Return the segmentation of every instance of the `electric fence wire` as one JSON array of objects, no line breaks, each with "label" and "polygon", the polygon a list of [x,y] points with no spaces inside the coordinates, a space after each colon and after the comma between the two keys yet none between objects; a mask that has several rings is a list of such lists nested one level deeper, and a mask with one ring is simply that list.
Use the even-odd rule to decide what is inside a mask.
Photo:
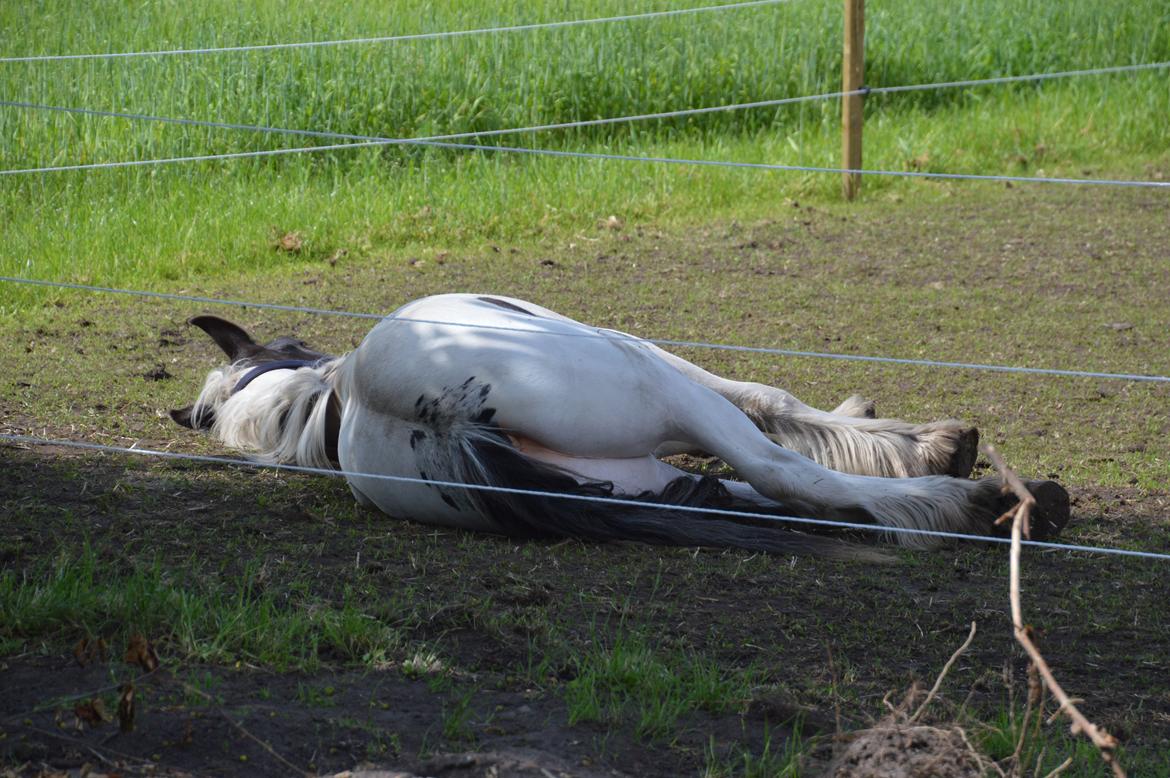
[{"label": "electric fence wire", "polygon": [[[2,433],[0,439],[17,445],[56,446],[124,455],[130,454],[164,459],[337,477],[367,478],[391,482],[589,502],[623,506],[688,512],[719,517],[760,520],[773,523],[818,526],[891,534],[897,534],[1008,545],[1012,542],[1010,538],[839,521],[712,508],[654,503],[624,498],[594,496],[400,476],[329,469],[160,450],[117,446],[64,439],[50,439],[25,435]],[[1023,545],[1050,550],[1089,553],[1170,561],[1170,554],[1119,548],[1057,543],[1048,541],[1022,540]]]},{"label": "electric fence wire", "polygon": [[[320,146],[23,169],[0,171],[0,175],[94,169],[270,156],[386,145],[419,145],[568,157],[811,172],[998,181],[1167,187],[1170,182],[931,173],[919,171],[892,171],[663,158],[442,142],[456,140],[674,118],[864,95],[892,94],[933,89],[961,88],[1168,68],[1170,61],[1059,72],[862,89],[721,106],[417,138],[391,138],[175,118],[0,100],[0,106],[204,127],[346,140],[351,142]],[[628,499],[596,497],[366,473],[355,473],[292,465],[268,464],[245,460],[0,433],[0,439],[14,444],[59,446],[106,452],[331,476],[372,478],[408,483],[675,510],[780,523],[817,525],[884,533],[906,533],[942,538],[1008,544],[1010,539],[948,532],[919,530],[686,506],[667,506]],[[644,19],[777,4],[788,0],[753,0],[748,2],[600,18],[445,32],[277,44],[108,53],[0,57],[0,63],[126,58],[273,50],[446,38],[492,33],[502,33]],[[709,348],[791,356],[1140,381],[1170,382],[1170,377],[839,354],[673,340],[648,339],[658,345]],[[381,315],[74,284],[1,276],[0,281],[263,309],[380,319]],[[1024,540],[1025,545],[1054,550],[1094,553],[1170,561],[1170,555],[1123,549]],[[454,323],[428,320],[402,319],[418,323],[449,325]],[[608,335],[580,333],[586,337],[613,337]]]},{"label": "electric fence wire", "polygon": [[[1170,383],[1170,376],[1015,366],[994,364],[807,351],[758,346],[750,346],[675,339],[634,337],[603,328],[595,332],[536,332],[503,326],[392,316],[396,320],[406,323],[461,327],[494,331],[513,331],[559,337],[600,338],[626,337],[664,347],[694,348],[806,358],[816,358],[847,361],[978,370],[997,372],[1159,383]],[[282,304],[255,302],[143,290],[137,290],[8,276],[0,276],[0,282],[54,288],[237,307],[378,320],[386,319],[388,315]]]},{"label": "electric fence wire", "polygon": [[564,28],[597,24],[635,21],[776,5],[792,0],[747,0],[734,3],[584,19],[533,23],[461,30],[315,41],[142,51],[70,54],[33,55],[0,57],[0,64],[108,59],[121,59],[183,55],[196,55],[312,48],[443,39],[481,35]]},{"label": "electric fence wire", "polygon": [[1153,70],[1170,68],[1170,61],[1047,73],[884,87],[865,87],[860,89],[726,105],[520,127],[408,138],[398,138],[206,120],[33,103],[0,99],[1,107],[238,131],[351,141],[350,143],[152,159],[62,165],[0,170],[0,175],[12,175],[116,168],[333,151],[384,145],[408,145],[572,158],[798,172],[874,175],[891,177],[1161,188],[1170,188],[1170,181],[1156,181],[948,173],[924,171],[896,171],[659,157],[450,142],[506,135],[685,117],[712,113],[771,107],[859,95],[881,95],[938,89],[963,88]]}]

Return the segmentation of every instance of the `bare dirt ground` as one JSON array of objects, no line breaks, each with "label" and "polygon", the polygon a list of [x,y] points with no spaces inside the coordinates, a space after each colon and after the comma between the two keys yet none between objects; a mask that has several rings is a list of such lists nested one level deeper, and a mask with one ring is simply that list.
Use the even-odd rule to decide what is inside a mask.
[{"label": "bare dirt ground", "polygon": [[[883,696],[933,678],[976,620],[979,636],[948,677],[937,715],[995,727],[1025,692],[1025,661],[1010,641],[1004,549],[964,545],[878,567],[644,546],[525,543],[403,524],[355,507],[340,481],[37,446],[0,447],[4,626],[0,624],[0,765],[23,774],[93,767],[114,772],[237,775],[340,772],[364,764],[434,775],[673,775],[745,773],[742,754],[776,753],[798,727],[802,738],[865,725],[884,713]],[[823,350],[1168,373],[1170,222],[1166,200],[1139,193],[1089,200],[1061,193],[1007,191],[965,200],[847,212],[791,206],[793,213],[763,224],[601,233],[568,246],[494,247],[453,257],[394,257],[377,267],[312,268],[220,294],[357,310],[388,310],[405,299],[433,291],[490,290],[538,300],[580,318],[645,334]],[[1059,478],[1074,496],[1069,542],[1163,551],[1170,546],[1167,387],[1092,379],[1052,379],[686,353],[714,370],[782,385],[821,406],[861,389],[892,415],[917,418],[957,415],[977,422],[1023,474]],[[218,450],[171,425],[164,410],[188,403],[215,357],[182,322],[197,309],[134,300],[66,296],[5,332],[0,432],[207,453]],[[1164,563],[1054,551],[1026,554],[1023,606],[1058,677],[1092,717],[1151,765],[1170,750],[1170,589]],[[599,721],[571,721],[567,694],[589,666],[581,659],[625,642],[647,647],[668,675],[683,676],[701,659],[748,680],[734,698],[686,707],[663,729],[640,727],[646,704],[632,689],[608,689],[619,710]],[[275,609],[249,629],[275,632],[282,613],[356,613],[385,629],[385,645],[363,643],[363,629],[325,621],[280,643],[206,616],[231,613],[231,596]],[[291,331],[337,352],[357,343],[365,323],[249,310],[222,313],[270,335]],[[84,563],[93,569],[73,594],[31,609],[27,600]],[[123,659],[133,634],[148,637],[162,661],[153,673]],[[135,687],[133,730],[121,732],[115,709],[129,680]],[[79,662],[72,649],[84,638],[108,640],[108,654]],[[805,761],[813,775],[833,750],[827,737]],[[146,578],[168,593],[153,601],[131,590]],[[135,613],[133,602],[161,602],[159,613]],[[85,705],[102,698],[110,722]]]},{"label": "bare dirt ground", "polygon": [[[838,714],[846,727],[864,724],[883,694],[930,678],[961,639],[970,619],[981,623],[982,635],[952,676],[950,703],[993,709],[1005,701],[1004,665],[1023,693],[1023,659],[1010,647],[1001,554],[976,547],[947,552],[945,565],[907,563],[891,574],[809,561],[745,560],[743,555],[645,548],[511,543],[413,527],[394,530],[408,537],[382,543],[383,517],[365,512],[338,524],[317,492],[338,492],[329,482],[290,486],[261,512],[254,508],[249,482],[265,477],[239,470],[195,487],[165,467],[7,450],[0,502],[11,507],[52,494],[56,523],[44,513],[11,523],[3,559],[7,570],[26,570],[49,548],[59,554],[82,539],[108,558],[105,570],[129,569],[158,553],[178,584],[211,569],[223,575],[255,553],[267,564],[306,548],[318,573],[312,584],[329,600],[340,581],[370,578],[384,591],[421,584],[411,638],[437,646],[454,676],[407,677],[398,666],[353,668],[341,658],[313,671],[284,672],[247,661],[227,665],[187,659],[164,635],[157,636],[162,667],[152,673],[123,661],[124,645],[111,645],[109,659],[82,666],[69,651],[23,651],[0,662],[2,752],[9,765],[140,767],[216,775],[282,774],[289,764],[319,772],[337,772],[367,761],[430,774],[481,775],[493,761],[460,763],[435,773],[434,754],[470,751],[536,755],[534,765],[563,764],[566,774],[678,775],[700,770],[708,748],[762,750],[765,736],[782,741],[798,717],[803,735],[834,733]],[[1027,609],[1043,627],[1043,646],[1065,686],[1088,699],[1095,719],[1127,741],[1169,748],[1170,694],[1160,683],[1170,642],[1159,625],[1167,591],[1158,566],[1052,554],[1027,559]],[[568,652],[616,636],[626,618],[676,644],[707,653],[730,666],[762,665],[770,682],[727,712],[695,711],[685,716],[667,742],[647,742],[621,727],[569,723],[565,703],[551,690],[573,678]],[[1146,527],[1165,522],[1166,495],[1140,495],[1128,490],[1080,491],[1076,503],[1077,519]],[[87,724],[77,706],[101,696],[112,713],[121,683],[135,681],[138,706],[133,732],[119,732],[118,722]],[[564,633],[561,660],[543,679],[517,677],[532,662],[533,638],[548,630]],[[421,574],[419,546],[435,557]],[[159,498],[179,500],[173,509],[160,509]]]}]

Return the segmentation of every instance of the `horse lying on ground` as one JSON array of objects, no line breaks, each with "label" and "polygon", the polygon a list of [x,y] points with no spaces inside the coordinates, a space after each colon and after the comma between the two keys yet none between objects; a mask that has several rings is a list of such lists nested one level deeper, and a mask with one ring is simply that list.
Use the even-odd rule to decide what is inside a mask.
[{"label": "horse lying on ground", "polygon": [[[863,523],[894,528],[989,534],[996,518],[1016,501],[1002,493],[998,478],[968,479],[976,458],[977,432],[953,420],[919,425],[873,417],[872,405],[854,396],[830,413],[811,408],[781,389],[720,378],[641,339],[611,330],[589,327],[534,304],[510,298],[448,293],[411,302],[377,324],[355,351],[338,358],[317,353],[291,337],[259,345],[239,326],[210,315],[191,319],[227,353],[231,365],[211,372],[195,404],[170,414],[182,426],[208,431],[228,446],[252,452],[264,461],[343,470],[357,501],[401,519],[516,536],[627,539],[666,544],[735,547],[769,552],[864,557],[867,551],[836,539],[799,532],[781,523],[745,522],[659,506],[705,507]],[[1038,503],[1033,513],[1033,537],[1052,537],[1069,520],[1068,494],[1058,484],[1048,481],[1028,484]],[[743,481],[688,474],[661,460],[664,455],[699,450],[723,459]],[[451,482],[594,497],[619,497],[660,505],[633,506],[450,486]],[[898,531],[892,539],[909,548],[938,545],[937,538]]]}]

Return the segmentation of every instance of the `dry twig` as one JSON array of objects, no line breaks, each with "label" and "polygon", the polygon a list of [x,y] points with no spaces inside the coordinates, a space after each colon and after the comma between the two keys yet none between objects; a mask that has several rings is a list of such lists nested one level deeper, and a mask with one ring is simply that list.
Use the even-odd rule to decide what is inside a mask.
[{"label": "dry twig", "polygon": [[956,650],[944,666],[924,701],[909,719],[911,723],[915,722],[925,710],[934,698],[951,667],[970,645],[976,633],[976,624],[973,620],[968,636],[961,646]]},{"label": "dry twig", "polygon": [[1126,773],[1117,760],[1115,753],[1118,743],[1114,737],[1088,720],[1078,709],[1056,680],[1046,662],[1031,638],[1031,630],[1023,622],[1020,594],[1020,575],[1021,535],[1028,533],[1031,512],[1036,500],[1016,475],[1005,463],[992,446],[981,446],[983,450],[1000,473],[1006,489],[1010,489],[1020,500],[1013,510],[1010,561],[1010,600],[1013,628],[1016,639],[1024,648],[1032,663],[1059,704],[1059,709],[1070,717],[1072,734],[1084,734],[1097,746],[1104,761],[1110,765],[1116,778],[1126,778]]},{"label": "dry twig", "polygon": [[1068,757],[1064,762],[1046,775],[1045,778],[1056,778],[1071,766],[1073,761],[1072,757]]},{"label": "dry twig", "polygon": [[220,706],[216,704],[214,698],[205,692],[185,682],[180,682],[186,691],[201,697],[214,705],[216,710],[223,719],[243,735],[257,744],[276,760],[296,774],[310,777],[313,774],[293,764],[276,751],[270,744],[253,734],[242,725],[236,721]]}]

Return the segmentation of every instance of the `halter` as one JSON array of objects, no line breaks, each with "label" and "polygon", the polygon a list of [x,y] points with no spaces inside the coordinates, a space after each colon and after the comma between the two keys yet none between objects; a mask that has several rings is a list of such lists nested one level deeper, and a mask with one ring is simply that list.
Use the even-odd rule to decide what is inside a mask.
[{"label": "halter", "polygon": [[328,357],[315,360],[292,359],[269,362],[256,366],[243,375],[231,391],[233,395],[241,391],[250,383],[262,374],[272,371],[283,369],[291,369],[295,370],[304,367],[315,368],[328,361]]}]

